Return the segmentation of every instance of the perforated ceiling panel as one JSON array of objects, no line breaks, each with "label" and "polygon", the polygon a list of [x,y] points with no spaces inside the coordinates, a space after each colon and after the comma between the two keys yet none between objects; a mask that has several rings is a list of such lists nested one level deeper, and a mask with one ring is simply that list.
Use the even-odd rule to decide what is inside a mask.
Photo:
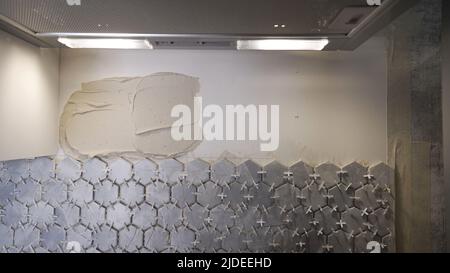
[{"label": "perforated ceiling panel", "polygon": [[[68,5],[78,2],[73,0],[1,0],[0,5],[0,13],[38,33],[61,32],[92,33],[106,32],[111,33],[196,34],[259,34],[263,35],[300,34],[343,33],[338,29],[327,29],[330,23],[343,8],[351,6],[368,7],[367,0],[272,0],[268,1],[252,0],[194,0],[190,1],[180,0],[81,0],[81,5]],[[273,26],[279,24],[278,28]]]},{"label": "perforated ceiling panel", "polygon": [[416,0],[323,0],[168,0],[0,0],[0,28],[40,47],[63,47],[57,40],[58,37],[110,36],[125,34],[129,37],[144,37],[154,44],[156,49],[236,49],[236,41],[240,39],[297,38],[327,38],[330,42],[324,50],[353,50],[409,8],[419,1]]}]

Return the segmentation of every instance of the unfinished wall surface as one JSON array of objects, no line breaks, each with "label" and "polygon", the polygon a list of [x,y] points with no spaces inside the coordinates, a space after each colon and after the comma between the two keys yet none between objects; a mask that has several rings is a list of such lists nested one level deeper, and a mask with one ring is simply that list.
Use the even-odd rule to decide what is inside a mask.
[{"label": "unfinished wall surface", "polygon": [[184,164],[172,159],[155,162],[144,158],[131,160],[123,158],[93,158],[83,161],[65,158],[56,163],[50,158],[45,157],[32,160],[0,161],[0,252],[265,252],[304,252],[315,253],[334,252],[339,253],[358,252],[368,252],[367,243],[373,241],[379,242],[381,252],[395,252],[395,232],[394,228],[395,194],[392,169],[383,163],[369,167],[354,163],[341,167],[329,163],[313,167],[300,161],[288,167],[275,162],[262,167],[250,160],[236,166],[228,160],[221,160],[211,164],[197,159]]},{"label": "unfinished wall surface", "polygon": [[33,46],[7,33],[0,31],[0,160],[7,160],[49,155],[54,155],[57,150],[57,139],[59,79],[59,49],[41,49]]},{"label": "unfinished wall surface", "polygon": [[[114,78],[83,84],[81,89],[73,94],[65,106],[60,121],[60,129],[59,133],[60,144],[66,154],[74,158],[85,158],[120,154],[170,158],[184,154],[193,149],[200,143],[195,140],[174,140],[171,135],[171,129],[176,118],[172,118],[169,111],[175,106],[182,104],[194,110],[194,98],[199,91],[198,79],[184,75],[172,73],[156,73],[145,77],[125,78]],[[181,126],[189,127],[189,131],[193,131],[193,121]]]},{"label": "unfinished wall surface", "polygon": [[403,252],[440,252],[445,251],[445,195],[443,165],[441,64],[441,0],[426,0],[417,5],[396,21],[391,27],[388,61],[388,126],[389,148],[389,162],[395,169],[397,195],[396,218],[397,241],[398,251]]},{"label": "unfinished wall surface", "polygon": [[[61,93],[60,108],[61,112],[72,93],[80,89],[81,84],[113,77],[133,77],[144,76],[159,72],[167,72],[180,73],[198,78],[200,83],[199,95],[203,97],[203,105],[216,104],[222,107],[228,104],[280,105],[280,148],[274,152],[261,152],[259,141],[204,141],[193,151],[185,156],[185,161],[195,158],[200,158],[213,161],[226,155],[238,163],[250,158],[262,164],[268,163],[275,159],[284,164],[291,164],[300,158],[315,165],[328,161],[344,165],[356,161],[372,164],[387,161],[387,106],[386,102],[387,86],[385,37],[375,37],[354,52],[322,52],[318,53],[278,52],[192,51],[168,50],[164,51],[96,50],[83,50],[63,49],[61,56]],[[166,109],[169,117],[171,109]]]}]

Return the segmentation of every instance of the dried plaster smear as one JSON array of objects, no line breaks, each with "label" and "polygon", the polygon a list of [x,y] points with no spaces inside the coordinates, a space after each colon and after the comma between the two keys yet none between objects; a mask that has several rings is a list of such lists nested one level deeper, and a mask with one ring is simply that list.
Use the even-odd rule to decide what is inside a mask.
[{"label": "dried plaster smear", "polygon": [[[128,78],[113,78],[82,84],[82,89],[72,94],[65,107],[60,122],[60,143],[66,154],[79,159],[83,159],[94,156],[123,155],[143,155],[162,158],[182,155],[190,151],[198,145],[198,141],[174,141],[171,136],[171,126],[175,119],[170,114],[173,106],[180,104],[188,105],[192,110],[194,106],[194,97],[199,91],[199,82],[197,78],[175,73],[157,73],[146,77]],[[192,126],[191,123],[183,126]]]}]

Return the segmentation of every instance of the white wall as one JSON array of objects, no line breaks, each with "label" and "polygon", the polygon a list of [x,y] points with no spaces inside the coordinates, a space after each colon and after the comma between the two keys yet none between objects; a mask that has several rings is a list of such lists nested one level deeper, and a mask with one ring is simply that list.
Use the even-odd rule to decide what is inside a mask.
[{"label": "white wall", "polygon": [[57,148],[58,101],[59,87],[59,49],[40,49],[0,30],[0,161],[56,154]]},{"label": "white wall", "polygon": [[157,72],[177,72],[200,78],[201,89],[200,94],[204,100],[204,104],[280,104],[280,149],[272,153],[261,153],[257,142],[203,142],[190,156],[213,160],[226,153],[235,154],[239,159],[252,158],[263,164],[275,159],[287,164],[302,159],[315,164],[328,160],[342,165],[355,160],[371,163],[385,162],[387,156],[386,101],[387,91],[386,58],[384,39],[377,37],[370,40],[355,52],[325,52],[317,53],[271,52],[203,51],[179,51],[83,50],[63,49],[61,55],[60,85],[61,89],[60,104],[60,112],[72,92],[80,89],[80,84],[109,77],[142,76]]}]

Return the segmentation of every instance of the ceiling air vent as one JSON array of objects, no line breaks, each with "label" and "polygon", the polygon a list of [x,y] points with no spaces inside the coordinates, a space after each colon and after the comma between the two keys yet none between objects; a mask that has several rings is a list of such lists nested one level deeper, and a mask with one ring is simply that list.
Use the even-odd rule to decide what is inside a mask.
[{"label": "ceiling air vent", "polygon": [[346,7],[341,11],[333,21],[329,24],[328,29],[333,30],[337,30],[343,33],[348,33],[356,27],[361,23],[373,12],[376,7]]},{"label": "ceiling air vent", "polygon": [[153,42],[155,49],[215,49],[219,50],[226,49],[235,49],[235,45],[233,41],[213,41],[181,40],[157,40]]}]

